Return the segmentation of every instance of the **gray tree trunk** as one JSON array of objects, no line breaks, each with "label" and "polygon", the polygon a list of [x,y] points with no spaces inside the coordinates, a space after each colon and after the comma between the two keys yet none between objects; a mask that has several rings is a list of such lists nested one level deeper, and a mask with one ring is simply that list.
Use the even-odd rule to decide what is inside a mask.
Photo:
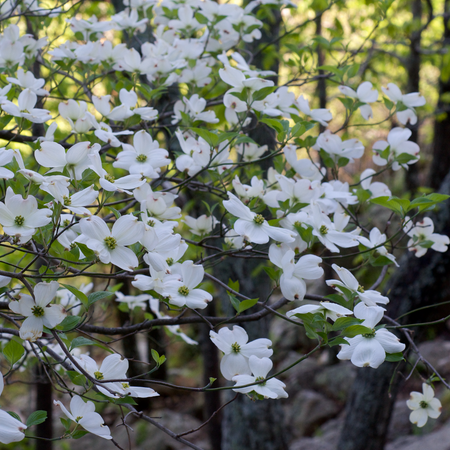
[{"label": "gray tree trunk", "polygon": [[[284,426],[283,413],[280,400],[251,401],[246,395],[239,395],[237,399],[223,410],[222,439],[222,450],[288,450],[288,436]],[[222,279],[241,280],[241,293],[252,298],[258,297],[263,301],[271,291],[270,282],[265,274],[257,277],[252,276],[252,272],[257,264],[243,259],[234,259],[221,265]],[[262,337],[267,337],[270,318],[268,316],[257,322],[253,322],[241,325],[246,329],[250,340]],[[225,390],[224,401],[231,400],[235,393]]]},{"label": "gray tree trunk", "polygon": [[[388,390],[392,378],[397,367],[395,363],[384,362],[378,369],[359,369],[346,408],[346,419],[337,450],[383,450],[391,414],[401,380],[400,376],[395,376],[389,395]],[[386,292],[390,299],[386,313],[389,317],[396,318],[408,311],[424,306],[447,300],[450,294],[450,278],[448,274],[450,270],[450,252],[441,253],[430,250],[418,260],[411,251],[404,255],[400,262],[400,266],[390,280],[387,287]],[[448,199],[445,203],[441,204],[438,211],[431,215],[435,225],[435,233],[450,235],[450,203]],[[419,314],[409,314],[398,321],[403,324],[409,324],[426,321],[436,314],[437,309],[422,310]],[[450,171],[441,185],[440,192],[444,194],[450,195]],[[399,366],[399,370],[405,369]]]}]

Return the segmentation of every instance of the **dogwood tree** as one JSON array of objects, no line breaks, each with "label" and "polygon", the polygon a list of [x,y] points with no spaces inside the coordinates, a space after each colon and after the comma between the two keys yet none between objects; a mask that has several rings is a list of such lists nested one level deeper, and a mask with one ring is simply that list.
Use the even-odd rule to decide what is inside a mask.
[{"label": "dogwood tree", "polygon": [[[151,423],[188,447],[200,448],[139,410],[135,398],[157,398],[159,386],[205,393],[228,389],[262,402],[286,398],[291,388],[277,377],[326,347],[341,346],[336,356],[368,370],[403,360],[406,346],[415,350],[413,339],[397,320],[385,314],[390,298],[379,291],[402,252],[413,252],[418,259],[429,251],[446,252],[450,241],[447,235],[435,233],[433,219],[423,215],[447,201],[448,195],[430,192],[407,197],[382,181],[384,174],[407,170],[421,159],[420,148],[407,125],[415,125],[426,98],[418,92],[404,92],[393,82],[378,86],[366,80],[356,57],[365,44],[355,51],[344,44],[336,51],[333,40],[314,41],[335,56],[336,65],[323,65],[299,52],[286,79],[253,64],[255,53],[247,49],[262,37],[263,15],[279,11],[298,21],[295,3],[274,0],[254,1],[242,5],[211,1],[127,0],[123,11],[109,17],[84,14],[81,2],[39,2],[35,0],[7,0],[0,3],[0,190],[2,391],[18,380],[25,380],[38,364],[54,389],[54,401],[61,409],[62,435],[35,436],[33,426],[45,422],[48,412],[39,410],[26,417],[1,410],[0,442],[8,444],[32,437],[50,440],[80,438],[88,432],[114,442],[114,433],[97,411],[106,403],[124,412],[123,425],[132,416]],[[211,341],[223,355],[219,373],[209,373],[210,383],[180,386],[158,379],[167,356],[152,348],[140,374],[128,375],[129,359],[120,341],[131,334],[145,335],[161,326],[184,346],[197,345],[195,332],[188,324],[208,327]],[[274,315],[304,330],[316,347],[285,369],[272,371],[272,356],[278,351],[265,334],[251,341],[242,324]],[[246,281],[223,278],[220,265],[233,260],[256,261],[271,280],[272,290],[262,299],[243,295],[240,286]],[[424,380],[423,394],[413,392],[409,405],[412,421],[420,426],[438,415],[440,405],[430,384],[445,379],[430,366],[430,376]],[[314,108],[308,85],[325,78],[334,86],[335,98],[329,108]],[[355,126],[379,130],[380,139],[372,142],[354,134]],[[365,288],[358,279],[358,268],[368,269],[376,282]],[[253,130],[263,126],[272,138],[270,145],[257,140]],[[303,18],[308,24],[335,5],[332,1],[312,16]],[[390,2],[379,2],[379,21],[386,16]],[[381,126],[394,116],[398,124],[390,130]],[[118,310],[128,313],[128,320],[118,324]],[[367,218],[388,211],[381,223]],[[285,19],[291,34],[300,26]],[[215,316],[206,312],[215,303]]]}]

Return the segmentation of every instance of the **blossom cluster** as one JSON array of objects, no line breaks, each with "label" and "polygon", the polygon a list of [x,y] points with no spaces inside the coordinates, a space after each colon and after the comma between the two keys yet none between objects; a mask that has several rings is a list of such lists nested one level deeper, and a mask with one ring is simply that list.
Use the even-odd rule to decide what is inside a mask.
[{"label": "blossom cluster", "polygon": [[[245,6],[211,1],[128,0],[126,9],[107,20],[73,17],[67,19],[73,38],[58,45],[23,33],[19,24],[10,23],[0,36],[0,99],[1,119],[11,140],[0,152],[0,178],[5,182],[0,203],[1,242],[10,248],[52,262],[39,274],[52,281],[38,281],[31,269],[34,259],[18,273],[2,271],[0,278],[22,340],[32,347],[48,337],[75,331],[88,316],[86,312],[97,300],[94,284],[76,288],[56,280],[79,275],[106,277],[117,275],[130,281],[136,295],[122,290],[101,292],[133,311],[136,307],[162,323],[175,317],[162,311],[176,310],[181,316],[190,310],[205,310],[217,293],[213,283],[229,292],[237,315],[257,304],[211,274],[209,261],[226,257],[261,257],[287,304],[303,302],[286,312],[286,319],[301,326],[322,346],[340,344],[339,358],[360,367],[378,368],[388,357],[400,360],[406,345],[382,323],[388,298],[375,289],[365,289],[348,268],[332,265],[339,279],[324,280],[336,293],[313,303],[307,294],[311,283],[319,284],[324,276],[324,255],[359,251],[363,265],[398,266],[394,236],[408,236],[407,248],[420,258],[430,249],[444,253],[450,242],[448,237],[435,232],[432,218],[417,219],[418,214],[447,199],[434,193],[411,201],[394,197],[386,183],[372,180],[383,170],[400,171],[419,161],[420,149],[407,127],[395,127],[371,146],[373,168],[365,168],[354,186],[338,170],[362,161],[367,146],[357,138],[344,139],[332,128],[337,119],[328,108],[313,109],[305,95],[289,85],[278,87],[270,78],[275,73],[253,67],[238,46],[260,39],[262,23],[254,13],[257,6],[280,2],[254,1]],[[113,437],[93,403],[82,398],[92,386],[107,399],[157,397],[152,388],[131,386],[127,377],[128,360],[113,352],[100,363],[83,351],[73,352],[69,341],[45,344],[46,350],[64,372],[69,358],[72,371],[85,378],[66,409],[62,401],[55,401],[71,422],[107,440]],[[268,373],[272,368],[272,342],[265,337],[250,341],[244,328],[236,325],[209,332],[212,342],[224,353],[220,368],[224,378],[235,383],[231,389],[258,399],[287,397],[284,383]],[[357,87],[338,86],[348,116],[360,114],[365,121],[373,119],[380,92],[366,80]],[[418,92],[404,94],[391,82],[383,89],[401,125],[417,123],[417,107],[425,105],[425,98]],[[398,215],[393,227],[361,226],[358,210],[376,204]],[[38,77],[30,68],[35,61],[61,75],[84,95],[60,100],[54,91],[62,82]],[[6,17],[26,11],[38,17],[65,14],[62,8],[45,9],[26,3],[4,2],[0,12]],[[419,426],[435,413],[438,405],[424,387],[424,401],[415,394],[409,405]],[[8,443],[23,439],[25,426],[16,419],[8,419],[0,433],[0,442]],[[143,42],[139,50],[115,41],[111,36],[142,34],[152,25],[153,42]],[[250,138],[252,120],[264,125],[276,136],[275,148]],[[197,201],[187,215],[189,191],[210,193],[206,213]],[[168,107],[157,100],[175,85],[181,94]],[[264,171],[244,170],[272,157],[282,161]],[[190,345],[197,343],[172,322],[167,329]],[[96,73],[114,74],[109,84],[97,81]],[[27,136],[38,124],[46,129],[42,136]],[[168,140],[159,131],[170,127],[173,132]],[[200,311],[193,312],[209,323]]]}]

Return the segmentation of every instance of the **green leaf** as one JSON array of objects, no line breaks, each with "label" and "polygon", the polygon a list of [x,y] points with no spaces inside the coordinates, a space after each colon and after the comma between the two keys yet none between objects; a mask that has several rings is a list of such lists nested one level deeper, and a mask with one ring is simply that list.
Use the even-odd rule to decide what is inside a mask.
[{"label": "green leaf", "polygon": [[128,396],[121,398],[117,399],[109,398],[108,396],[108,399],[112,402],[117,405],[128,404],[135,405],[137,404],[133,398],[129,396]]},{"label": "green leaf", "polygon": [[209,21],[206,17],[198,12],[196,12],[195,15],[195,19],[201,24],[207,24]]},{"label": "green leaf", "polygon": [[362,320],[356,318],[350,317],[341,317],[336,320],[331,329],[333,331],[337,331],[342,330],[354,325],[358,325],[362,323]]},{"label": "green leaf", "polygon": [[209,384],[211,385],[218,379],[216,378],[210,377],[209,380]]},{"label": "green leaf", "polygon": [[71,426],[71,425],[70,421],[64,418],[60,418],[60,420],[62,424],[65,429],[65,431],[66,431],[70,430]]},{"label": "green leaf", "polygon": [[265,99],[267,96],[274,92],[277,88],[277,86],[269,86],[261,89],[252,93],[252,97],[253,101],[257,101]]},{"label": "green leaf", "polygon": [[270,279],[274,281],[277,284],[280,276],[280,270],[277,270],[272,267],[263,267],[264,271],[266,272]]},{"label": "green leaf", "polygon": [[406,164],[411,161],[419,159],[416,156],[408,154],[409,153],[401,153],[401,154],[395,157],[395,161],[396,161],[400,164]]},{"label": "green leaf", "polygon": [[86,377],[83,375],[75,371],[67,371],[67,373],[72,383],[78,386],[85,386],[87,382]]},{"label": "green leaf", "polygon": [[329,294],[331,295],[327,295],[325,298],[330,300],[333,302],[338,303],[338,304],[347,308],[349,308],[349,303],[347,299],[346,299],[342,296],[338,294]]},{"label": "green leaf", "polygon": [[357,75],[360,68],[360,64],[354,63],[356,64],[351,65],[347,72],[347,76],[350,78],[351,78]]},{"label": "green leaf", "polygon": [[391,110],[393,108],[394,104],[389,98],[385,97],[383,98],[384,102],[384,103],[387,108],[387,109]]},{"label": "green leaf", "polygon": [[305,125],[302,123],[300,122],[296,124],[292,127],[291,132],[291,136],[294,137],[298,137],[305,133],[306,129]]},{"label": "green leaf", "polygon": [[347,341],[343,338],[339,336],[337,336],[329,341],[328,344],[331,347],[338,345],[349,345],[349,342]]},{"label": "green leaf", "polygon": [[23,345],[19,343],[14,340],[10,340],[5,346],[3,349],[3,353],[5,357],[11,365],[12,366],[22,357],[25,351]]},{"label": "green leaf", "polygon": [[201,137],[212,147],[214,147],[218,145],[219,141],[219,136],[216,134],[205,129],[201,128],[191,128],[191,130]]},{"label": "green leaf", "polygon": [[251,308],[252,307],[257,303],[259,299],[257,298],[255,299],[250,299],[244,300],[239,303],[238,313],[241,313],[246,310]]},{"label": "green leaf", "polygon": [[267,118],[262,118],[264,119],[260,119],[260,122],[265,124],[267,125],[279,133],[283,132],[284,130],[283,126],[280,120]]},{"label": "green leaf", "polygon": [[358,335],[368,334],[372,334],[372,329],[364,326],[362,325],[352,325],[347,328],[341,333],[341,336],[350,337],[354,337]]},{"label": "green leaf", "polygon": [[347,110],[352,111],[354,108],[354,101],[352,98],[344,97],[345,98],[338,97],[338,99],[344,106]]},{"label": "green leaf", "polygon": [[229,287],[234,290],[234,291],[239,292],[240,287],[239,280],[233,281],[230,278],[228,282],[228,287]]},{"label": "green leaf", "polygon": [[239,313],[240,302],[239,301],[233,294],[228,293],[228,295],[230,299],[230,301],[234,309]]},{"label": "green leaf", "polygon": [[55,328],[61,331],[70,331],[77,327],[77,326],[81,320],[81,317],[77,316],[68,316]]},{"label": "green leaf", "polygon": [[21,423],[21,419],[19,415],[12,411],[7,411],[8,414],[14,418],[20,421]]},{"label": "green leaf", "polygon": [[404,359],[402,351],[397,353],[395,353],[387,354],[386,357],[385,361],[392,362],[396,362],[401,361]]},{"label": "green leaf", "polygon": [[372,266],[383,266],[393,264],[393,261],[383,255],[379,255],[375,260],[371,262]]},{"label": "green leaf", "polygon": [[70,349],[71,350],[73,350],[75,348],[88,345],[95,345],[95,343],[91,340],[81,336],[76,338],[71,342]]},{"label": "green leaf", "polygon": [[95,261],[97,258],[97,256],[93,250],[89,249],[86,245],[79,242],[76,242],[76,244],[80,250],[84,255],[85,259],[86,259],[89,261]]},{"label": "green leaf", "polygon": [[406,199],[401,199],[397,197],[391,197],[384,196],[371,199],[370,202],[376,204],[383,206],[395,212],[401,216],[401,217],[405,217],[406,213],[410,208],[410,201]]},{"label": "green leaf", "polygon": [[82,302],[84,306],[87,306],[88,304],[88,298],[85,294],[74,287],[69,285],[61,284],[61,286],[63,286],[67,289],[73,294],[74,294],[76,298],[77,298]]},{"label": "green leaf", "polygon": [[107,206],[106,209],[110,210],[114,215],[116,219],[119,219],[121,217],[120,212],[116,209],[110,206]]},{"label": "green leaf", "polygon": [[105,298],[109,297],[114,294],[113,293],[105,291],[100,291],[92,293],[87,297],[87,304],[88,308],[93,304],[98,301]]},{"label": "green leaf", "polygon": [[337,163],[338,167],[344,167],[349,163],[349,159],[344,157],[341,157],[339,158]]},{"label": "green leaf", "polygon": [[47,418],[47,411],[42,410],[38,410],[38,411],[33,412],[28,418],[26,423],[27,427],[30,427],[44,422]]},{"label": "green leaf", "polygon": [[159,365],[159,361],[160,357],[159,353],[154,349],[151,349],[151,354],[153,359],[157,365]]},{"label": "green leaf", "polygon": [[319,153],[322,160],[325,166],[331,168],[335,167],[335,163],[333,159],[331,158],[327,152],[322,149],[320,149]]},{"label": "green leaf", "polygon": [[76,429],[72,435],[73,439],[78,439],[84,436],[89,433],[86,431],[81,429]]}]

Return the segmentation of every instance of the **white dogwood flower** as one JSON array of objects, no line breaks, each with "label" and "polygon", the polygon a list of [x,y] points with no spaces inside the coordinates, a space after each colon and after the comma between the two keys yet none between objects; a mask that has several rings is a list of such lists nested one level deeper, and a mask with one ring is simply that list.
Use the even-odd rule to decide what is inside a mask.
[{"label": "white dogwood flower", "polygon": [[235,375],[251,375],[252,372],[249,365],[249,358],[253,355],[259,357],[270,357],[273,353],[271,340],[264,338],[260,338],[248,343],[248,334],[242,327],[235,325],[232,330],[227,327],[221,328],[218,333],[210,330],[210,336],[211,340],[224,354],[220,366],[221,372],[225,379],[232,380]]},{"label": "white dogwood flower", "polygon": [[19,239],[19,243],[26,243],[33,236],[37,229],[50,223],[52,212],[48,209],[38,209],[37,199],[30,195],[25,199],[19,194],[15,194],[11,187],[8,187],[5,198],[5,203],[0,202],[0,224],[2,225],[4,233]]},{"label": "white dogwood flower", "polygon": [[268,242],[270,238],[280,242],[293,242],[295,239],[295,233],[289,230],[283,229],[278,227],[270,226],[262,215],[254,213],[246,206],[233,194],[228,191],[229,200],[223,202],[224,207],[233,215],[239,218],[234,225],[234,229],[236,233],[245,238],[248,242],[252,242],[258,244],[264,244]]},{"label": "white dogwood flower", "polygon": [[53,281],[49,283],[42,282],[37,284],[34,289],[34,298],[26,294],[19,294],[19,301],[13,301],[9,303],[9,308],[14,312],[26,317],[20,329],[20,338],[26,340],[35,341],[42,336],[44,326],[50,329],[52,329],[64,320],[66,313],[62,305],[55,304],[48,306],[55,296],[59,285],[57,282]]},{"label": "white dogwood flower", "polygon": [[70,402],[70,411],[66,409],[62,402],[55,400],[53,405],[60,406],[65,415],[71,420],[89,432],[105,439],[112,439],[110,430],[108,426],[104,425],[104,421],[100,414],[96,413],[94,403],[90,401],[85,402],[80,396],[74,395]]},{"label": "white dogwood flower", "polygon": [[346,86],[339,86],[339,90],[345,95],[352,98],[357,99],[361,103],[365,104],[358,107],[364,119],[367,120],[370,118],[373,118],[373,114],[371,106],[367,103],[372,103],[377,101],[378,97],[378,91],[375,89],[373,89],[373,84],[367,81],[360,84],[356,91]]},{"label": "white dogwood flower", "polygon": [[388,83],[387,87],[381,87],[382,91],[396,104],[400,101],[407,108],[402,111],[397,111],[396,115],[398,119],[401,124],[406,125],[409,121],[411,125],[415,125],[417,122],[417,116],[414,107],[422,106],[426,104],[426,99],[418,92],[411,93],[407,94],[403,94],[396,84],[392,83]]},{"label": "white dogwood flower", "polygon": [[410,251],[414,252],[416,257],[420,257],[426,254],[429,247],[436,251],[442,252],[446,252],[449,244],[450,244],[450,240],[448,236],[434,233],[434,224],[431,218],[425,217],[422,222],[418,222],[413,226],[408,216],[404,219],[408,224],[405,228],[406,232],[411,239],[409,240],[407,245]]},{"label": "white dogwood flower", "polygon": [[170,303],[177,306],[186,306],[193,309],[197,308],[201,309],[205,308],[212,299],[212,295],[201,289],[197,289],[197,286],[202,282],[204,275],[204,268],[200,265],[196,265],[191,261],[188,260],[177,266],[173,267],[172,273],[180,276],[180,280],[170,280],[164,288],[163,296],[168,297]]},{"label": "white dogwood flower", "polygon": [[406,401],[407,407],[413,411],[410,414],[409,419],[411,422],[419,427],[423,427],[428,420],[428,417],[435,419],[440,416],[442,406],[440,401],[434,397],[434,389],[429,385],[423,382],[422,387],[423,393],[414,391],[410,393],[410,399]]},{"label": "white dogwood flower", "polygon": [[356,318],[363,319],[362,325],[372,330],[365,334],[361,334],[351,338],[343,338],[348,341],[349,345],[341,345],[341,349],[337,356],[341,360],[350,360],[356,367],[369,367],[376,368],[383,363],[386,357],[386,353],[397,353],[402,352],[405,348],[405,344],[401,343],[395,335],[384,328],[375,329],[375,327],[382,318],[384,313],[384,309],[377,306],[367,306],[361,302],[354,309],[354,314]]},{"label": "white dogwood flower", "polygon": [[[249,359],[249,366],[253,375],[249,375],[245,374],[237,375],[232,378],[236,383],[233,389],[236,392],[245,393],[249,393],[253,391],[265,398],[269,398],[273,399],[280,398],[287,398],[288,396],[284,389],[286,385],[278,379],[274,378],[264,381],[266,378],[273,365],[272,361],[267,357],[259,358],[253,354]],[[262,380],[263,382],[254,385],[241,388],[238,387],[240,386],[254,383]]]},{"label": "white dogwood flower", "polygon": [[386,297],[381,295],[378,291],[372,290],[366,290],[359,284],[358,280],[354,277],[350,271],[333,263],[332,267],[339,276],[340,280],[326,280],[326,284],[332,287],[345,296],[349,301],[353,296],[357,296],[366,306],[375,306],[378,304],[387,304],[390,300]]},{"label": "white dogwood flower", "polygon": [[306,293],[306,284],[304,280],[308,280],[319,279],[324,274],[323,269],[318,265],[323,262],[320,257],[313,255],[308,255],[302,256],[296,263],[295,258],[295,252],[287,246],[282,244],[279,248],[276,244],[272,244],[269,249],[269,258],[271,262],[283,270],[280,280],[280,286],[282,293],[287,300],[303,300]]},{"label": "white dogwood flower", "polygon": [[[407,165],[409,165],[417,163],[420,157],[419,155],[420,149],[417,143],[408,140],[412,133],[410,129],[406,128],[395,127],[388,133],[387,141],[381,140],[375,142],[372,148],[374,152],[373,157],[373,162],[379,166],[383,166],[392,161],[392,168],[395,172],[402,167],[407,169]],[[410,157],[406,163],[401,163],[393,160],[402,154],[409,155]],[[387,157],[381,156],[381,153],[388,148],[389,146],[389,153]]]},{"label": "white dogwood flower", "polygon": [[53,118],[48,110],[35,108],[37,100],[37,96],[31,89],[25,89],[19,94],[18,101],[18,105],[16,105],[10,101],[3,101],[0,106],[6,113],[16,117],[22,117],[34,123],[43,123]]},{"label": "white dogwood flower", "polygon": [[353,314],[352,311],[340,305],[331,302],[325,301],[318,304],[310,304],[304,305],[287,312],[285,316],[290,317],[294,316],[297,314],[301,315],[311,313],[313,314],[318,313],[323,313],[327,319],[329,319],[334,322],[339,318],[347,316]]},{"label": "white dogwood flower", "polygon": [[82,235],[77,238],[78,241],[83,243],[97,254],[101,262],[108,264],[113,264],[127,271],[131,271],[140,264],[138,259],[133,251],[125,246],[134,244],[142,238],[143,232],[143,224],[137,218],[130,214],[121,217],[114,222],[111,232],[104,220],[97,216],[91,216],[80,221]]}]

